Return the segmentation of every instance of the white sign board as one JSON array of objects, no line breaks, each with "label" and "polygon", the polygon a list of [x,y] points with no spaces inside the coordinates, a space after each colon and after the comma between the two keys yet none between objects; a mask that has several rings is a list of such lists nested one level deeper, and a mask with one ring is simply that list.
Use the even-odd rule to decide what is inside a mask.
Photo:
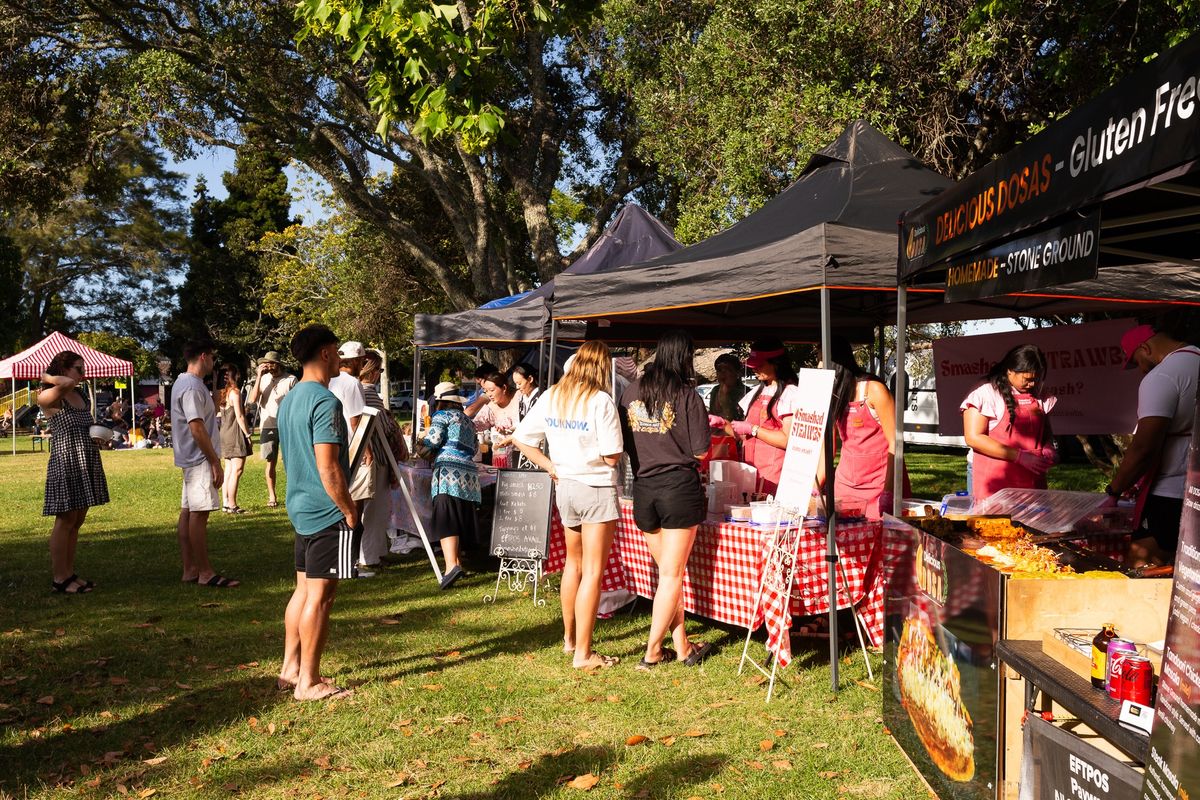
[{"label": "white sign board", "polygon": [[819,369],[801,369],[799,373],[797,400],[795,410],[790,420],[787,445],[776,500],[784,508],[803,514],[807,511],[822,451],[834,381],[834,371]]}]

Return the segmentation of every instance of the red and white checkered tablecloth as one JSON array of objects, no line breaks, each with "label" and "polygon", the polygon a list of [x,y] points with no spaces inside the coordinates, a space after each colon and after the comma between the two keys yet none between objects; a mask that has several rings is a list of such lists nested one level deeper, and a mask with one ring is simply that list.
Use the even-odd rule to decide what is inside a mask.
[{"label": "red and white checkered tablecloth", "polygon": [[[754,617],[754,606],[763,566],[764,552],[771,533],[770,529],[735,523],[703,523],[699,528],[684,584],[684,603],[687,611],[740,627],[755,628],[765,620]],[[883,536],[883,524],[877,521],[842,525],[836,530],[839,550],[838,608],[855,607],[865,624],[873,645],[883,644],[884,602],[889,577],[907,549]],[[790,597],[790,615],[819,615],[829,612],[825,527],[805,527],[800,534],[797,569]],[[657,582],[657,571],[644,539],[633,520],[632,503],[623,499],[616,540],[627,585],[640,596],[652,598]],[[768,612],[769,637],[781,642],[783,633],[790,625],[790,617],[781,613]]]},{"label": "red and white checkered tablecloth", "polygon": [[[548,574],[561,572],[565,563],[566,551],[563,527],[556,508],[552,508],[552,518],[549,553],[543,565],[543,573]],[[626,583],[620,560],[619,549],[615,537],[601,579],[601,592],[607,592],[626,589]]]}]

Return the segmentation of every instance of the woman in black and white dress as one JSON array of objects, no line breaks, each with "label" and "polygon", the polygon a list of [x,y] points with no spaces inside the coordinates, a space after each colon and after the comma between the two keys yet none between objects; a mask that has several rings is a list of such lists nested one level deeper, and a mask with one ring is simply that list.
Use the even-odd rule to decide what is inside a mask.
[{"label": "woman in black and white dress", "polygon": [[106,504],[110,498],[99,450],[88,432],[94,421],[83,395],[75,389],[85,376],[84,359],[74,351],[63,351],[54,357],[42,378],[42,386],[37,401],[47,419],[51,438],[50,458],[48,464],[43,515],[56,517],[50,538],[53,591],[67,594],[80,594],[92,591],[94,582],[81,579],[73,571],[79,531],[91,506]]}]

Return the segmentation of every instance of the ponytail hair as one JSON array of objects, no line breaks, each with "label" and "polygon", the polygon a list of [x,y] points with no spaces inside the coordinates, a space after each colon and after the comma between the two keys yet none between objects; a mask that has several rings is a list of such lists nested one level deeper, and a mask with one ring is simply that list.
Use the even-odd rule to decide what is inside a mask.
[{"label": "ponytail hair", "polygon": [[1011,349],[985,376],[990,385],[999,392],[1004,400],[1009,416],[1008,431],[1012,430],[1017,411],[1015,398],[1007,375],[1009,371],[1020,373],[1029,372],[1034,373],[1036,381],[1034,395],[1039,396],[1047,370],[1047,360],[1045,355],[1036,345],[1024,344]]},{"label": "ponytail hair", "polygon": [[640,386],[641,395],[650,416],[655,419],[669,403],[691,387],[695,380],[694,365],[694,344],[692,336],[684,330],[669,330],[661,335],[657,342],[654,361],[646,367]]}]

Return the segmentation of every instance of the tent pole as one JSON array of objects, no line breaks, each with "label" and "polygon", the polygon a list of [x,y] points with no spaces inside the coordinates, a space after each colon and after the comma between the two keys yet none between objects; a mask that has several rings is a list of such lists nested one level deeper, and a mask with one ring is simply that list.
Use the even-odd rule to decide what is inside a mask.
[{"label": "tent pole", "polygon": [[548,388],[554,384],[554,376],[556,364],[557,336],[557,321],[552,319],[550,325],[550,332],[549,357],[547,367],[547,377],[545,385]]},{"label": "tent pole", "polygon": [[[417,449],[418,435],[420,424],[419,414],[420,410],[419,403],[419,392],[418,388],[420,381],[421,369],[420,365],[421,357],[421,347],[414,343],[413,371],[412,376],[412,432],[410,452],[415,455]],[[433,399],[429,398],[431,404]]]},{"label": "tent pole", "polygon": [[546,373],[544,363],[546,344],[545,337],[539,340],[537,370],[539,383],[544,384]]},{"label": "tent pole", "polygon": [[907,397],[906,374],[904,367],[906,361],[907,287],[901,282],[897,288],[896,374],[895,385],[895,433],[893,483],[894,506],[891,513],[899,517],[903,498],[904,428],[904,417],[908,401]]},{"label": "tent pole", "polygon": [[[834,420],[828,419],[825,427],[824,444],[824,456],[826,465],[825,504],[827,523],[827,551],[826,556],[829,586],[829,648],[831,675],[831,689],[836,693],[839,689],[837,584],[836,580],[838,556],[836,541],[836,510],[832,477],[834,458]],[[831,311],[830,290],[823,285],[820,291],[821,317],[821,352],[822,366],[826,369],[832,369],[831,354]]]},{"label": "tent pole", "polygon": [[12,418],[11,431],[12,455],[16,456],[16,437],[17,417],[15,403],[15,397],[16,377],[11,378],[11,402]]}]

